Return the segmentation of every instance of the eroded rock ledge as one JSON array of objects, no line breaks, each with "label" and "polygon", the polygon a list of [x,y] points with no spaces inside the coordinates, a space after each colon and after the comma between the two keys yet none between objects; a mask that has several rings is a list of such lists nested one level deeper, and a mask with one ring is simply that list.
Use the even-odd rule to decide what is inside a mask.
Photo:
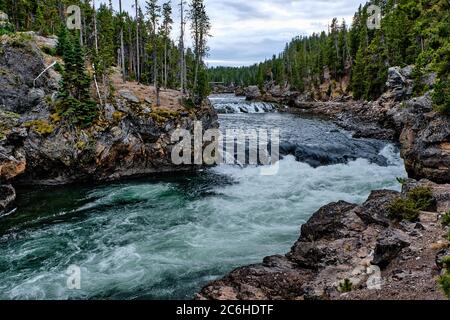
[{"label": "eroded rock ledge", "polygon": [[123,83],[118,72],[113,71],[109,81],[116,90],[110,93],[108,103],[98,104],[99,112],[98,118],[90,128],[77,128],[64,122],[55,107],[59,83],[61,76],[52,69],[37,81],[35,88],[33,81],[46,67],[59,58],[46,54],[48,48],[54,48],[57,40],[40,37],[33,33],[18,33],[11,36],[0,36],[0,87],[0,177],[0,211],[10,205],[15,197],[9,192],[13,190],[10,184],[47,185],[58,185],[78,182],[118,180],[122,178],[169,172],[193,170],[195,166],[175,166],[171,160],[171,152],[175,143],[171,142],[172,133],[178,129],[185,129],[192,132],[196,121],[201,121],[204,130],[218,127],[217,114],[208,102],[197,108],[185,106],[180,92],[172,90],[161,90],[161,106],[155,106],[155,88],[131,82]]},{"label": "eroded rock ledge", "polygon": [[[249,300],[258,299],[445,299],[437,287],[436,279],[443,267],[436,263],[436,259],[449,253],[448,243],[443,236],[448,230],[442,226],[439,220],[439,212],[447,212],[450,208],[450,185],[438,185],[428,181],[419,182],[410,181],[404,187],[403,194],[419,184],[432,187],[434,196],[437,201],[437,212],[421,212],[420,222],[395,222],[388,218],[387,208],[393,199],[401,195],[401,193],[386,190],[374,191],[363,205],[359,205],[342,202],[332,203],[318,210],[306,224],[301,227],[301,236],[288,254],[266,257],[263,263],[236,269],[227,276],[204,287],[196,298],[201,299]],[[344,293],[338,288],[347,278],[352,285],[352,292]],[[377,275],[377,270],[381,270],[381,284]],[[378,289],[374,287],[374,283],[382,285]]]}]

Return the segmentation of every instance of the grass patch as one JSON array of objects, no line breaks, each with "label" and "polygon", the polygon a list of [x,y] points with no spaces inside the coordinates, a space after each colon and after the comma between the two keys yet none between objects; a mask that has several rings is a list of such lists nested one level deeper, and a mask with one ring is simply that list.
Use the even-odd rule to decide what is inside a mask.
[{"label": "grass patch", "polygon": [[114,122],[116,123],[120,123],[125,116],[125,113],[124,113],[120,111],[116,111],[112,114]]},{"label": "grass patch", "polygon": [[12,47],[26,49],[30,49],[31,51],[31,47],[30,43],[33,39],[33,37],[29,34],[19,32],[17,33],[11,34],[8,38],[8,42]]},{"label": "grass patch", "polygon": [[28,128],[41,135],[46,136],[44,135],[49,135],[53,133],[55,129],[56,128],[47,121],[48,120],[44,120],[38,119],[40,120],[35,120],[26,122],[22,125],[27,128]]},{"label": "grass patch", "polygon": [[170,111],[162,109],[156,109],[158,110],[153,110],[153,111],[150,115],[156,123],[160,124],[164,124],[167,120],[178,118],[179,114],[178,112]]},{"label": "grass patch", "polygon": [[450,224],[450,211],[446,213],[442,216],[441,220],[442,224],[442,225],[447,226],[449,226]]},{"label": "grass patch", "polygon": [[406,198],[397,198],[392,201],[388,207],[388,214],[389,218],[400,221],[405,220],[409,221],[414,222],[418,220],[420,215],[420,211],[429,210],[433,207],[435,203],[435,199],[433,198],[432,189],[429,187],[418,187],[409,191]]}]

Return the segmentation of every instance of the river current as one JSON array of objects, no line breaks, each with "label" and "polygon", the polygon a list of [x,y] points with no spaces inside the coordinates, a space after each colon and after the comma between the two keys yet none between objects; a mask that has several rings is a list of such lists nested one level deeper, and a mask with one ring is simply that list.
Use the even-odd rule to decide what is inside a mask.
[{"label": "river current", "polygon": [[[267,255],[287,253],[299,235],[300,226],[320,207],[330,202],[341,200],[357,203],[362,203],[373,189],[401,189],[396,178],[406,176],[403,163],[395,146],[383,141],[352,139],[350,133],[341,130],[329,121],[276,112],[274,105],[246,102],[231,95],[211,96],[211,101],[220,112],[219,119],[222,130],[233,128],[260,129],[280,128],[281,142],[301,145],[303,150],[328,150],[323,146],[334,146],[334,150],[364,151],[355,153],[359,157],[326,165],[311,165],[302,154],[288,154],[281,160],[278,174],[264,177],[257,166],[222,165],[193,174],[182,174],[94,186],[73,186],[53,188],[23,188],[18,190],[18,208],[14,213],[0,218],[0,299],[191,299],[207,282],[225,275],[236,267],[259,262]],[[68,284],[70,265],[79,268],[80,289],[75,289]]]}]

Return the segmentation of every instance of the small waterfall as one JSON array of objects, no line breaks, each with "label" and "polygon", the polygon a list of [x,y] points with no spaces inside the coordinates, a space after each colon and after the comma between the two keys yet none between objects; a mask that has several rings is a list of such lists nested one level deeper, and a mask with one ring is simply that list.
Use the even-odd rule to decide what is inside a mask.
[{"label": "small waterfall", "polygon": [[211,96],[210,99],[211,102],[216,111],[220,114],[234,114],[245,113],[249,114],[274,112],[278,109],[275,104],[264,102],[251,102],[247,101],[242,97],[236,97],[232,95],[219,95],[215,96]]}]

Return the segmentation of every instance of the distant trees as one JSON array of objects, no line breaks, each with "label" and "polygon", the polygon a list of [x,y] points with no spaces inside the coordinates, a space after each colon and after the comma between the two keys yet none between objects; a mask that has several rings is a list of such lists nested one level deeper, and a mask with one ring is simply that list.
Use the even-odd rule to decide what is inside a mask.
[{"label": "distant trees", "polygon": [[[316,90],[318,85],[324,82],[325,71],[329,70],[330,82],[339,82],[345,77],[350,77],[350,90],[355,98],[375,99],[383,92],[389,66],[403,66],[412,64],[416,66],[414,73],[418,81],[425,72],[436,71],[441,82],[438,88],[444,92],[450,92],[446,89],[450,79],[450,3],[446,0],[373,0],[364,6],[360,6],[355,14],[350,30],[345,22],[339,24],[337,19],[333,19],[328,31],[306,37],[295,37],[278,57],[249,67],[235,68],[213,68],[208,71],[212,81],[245,85],[256,84],[262,87],[264,83],[272,80],[271,74],[275,83],[281,85],[289,84],[292,88],[302,92],[307,90],[312,91]],[[367,9],[370,4],[378,5],[382,10],[381,29],[367,29],[368,14]],[[420,81],[416,82],[416,94],[426,89],[420,87]],[[443,106],[443,98],[436,102]]]},{"label": "distant trees", "polygon": [[[80,36],[83,40],[83,55],[95,68],[97,79],[103,82],[104,88],[108,87],[107,79],[111,66],[120,67],[124,80],[138,80],[145,84],[154,84],[157,88],[161,86],[165,88],[182,89],[184,93],[198,103],[207,95],[209,86],[204,59],[207,54],[207,40],[209,36],[210,23],[203,0],[178,1],[173,5],[180,5],[182,16],[182,36],[176,44],[170,37],[174,21],[172,3],[168,1],[160,6],[158,0],[147,0],[144,8],[140,8],[139,1],[135,0],[133,13],[122,11],[123,0],[102,1],[96,9],[93,0],[0,0],[0,10],[5,11],[17,31],[26,31],[33,30],[44,35],[55,34],[65,26],[66,9],[70,5],[77,5],[81,8],[82,22],[82,30]],[[186,24],[196,27],[191,33],[194,45],[192,49],[185,47]],[[74,32],[66,30],[68,38]],[[118,13],[113,8],[114,2],[118,7]],[[104,96],[108,98],[108,92],[105,88]]]},{"label": "distant trees", "polygon": [[170,33],[172,29],[173,20],[172,17],[172,9],[170,1],[163,4],[162,14],[163,18],[161,33],[164,44],[164,88],[167,88],[168,82],[168,57],[169,53],[168,51],[170,43]]},{"label": "distant trees", "polygon": [[211,28],[210,22],[203,0],[192,0],[190,8],[190,13],[192,37],[194,41],[194,48],[195,64],[193,88],[194,96],[197,104],[205,98],[208,93],[208,78],[203,60],[207,54],[208,48],[206,44],[207,43],[207,39],[210,35],[209,32]]}]

